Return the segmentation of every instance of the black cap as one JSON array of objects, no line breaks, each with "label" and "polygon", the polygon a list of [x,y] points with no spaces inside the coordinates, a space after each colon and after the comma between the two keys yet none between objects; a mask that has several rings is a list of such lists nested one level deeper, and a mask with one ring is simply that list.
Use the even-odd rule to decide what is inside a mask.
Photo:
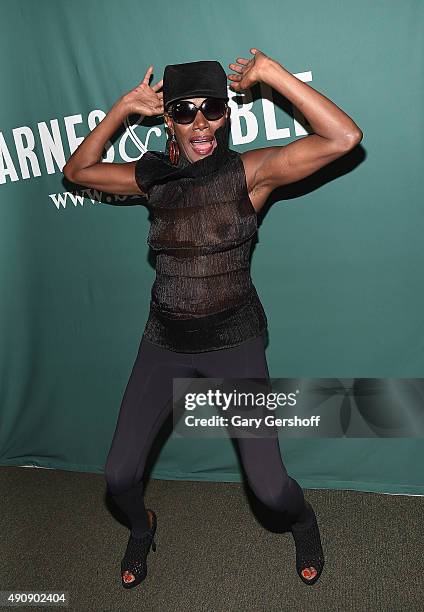
[{"label": "black cap", "polygon": [[179,99],[186,98],[201,97],[215,97],[229,100],[227,86],[227,76],[223,68],[218,61],[201,61],[170,65],[165,66],[163,81],[163,101],[165,109],[173,102]]}]

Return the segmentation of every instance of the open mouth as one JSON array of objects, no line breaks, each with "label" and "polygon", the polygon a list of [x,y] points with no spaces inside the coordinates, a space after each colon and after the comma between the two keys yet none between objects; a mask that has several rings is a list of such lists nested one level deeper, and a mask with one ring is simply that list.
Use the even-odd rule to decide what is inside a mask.
[{"label": "open mouth", "polygon": [[217,144],[215,137],[212,137],[212,139],[196,139],[190,140],[190,144],[192,148],[197,154],[202,155],[207,155],[211,153],[215,148]]}]

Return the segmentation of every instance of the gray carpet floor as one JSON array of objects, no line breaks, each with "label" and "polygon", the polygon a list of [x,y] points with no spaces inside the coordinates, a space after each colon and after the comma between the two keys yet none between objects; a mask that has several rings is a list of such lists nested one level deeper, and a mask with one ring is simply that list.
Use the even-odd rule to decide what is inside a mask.
[{"label": "gray carpet floor", "polygon": [[[120,582],[120,562],[130,533],[124,519],[106,493],[103,475],[66,471],[0,466],[1,590],[67,591],[71,601],[66,609],[84,612],[146,610],[150,612],[345,611],[424,611],[423,532],[423,497],[389,495],[351,491],[305,489],[305,496],[314,506],[320,527],[326,562],[322,576],[315,585],[304,585],[296,573],[294,540],[281,523],[281,517],[260,506],[243,484],[149,480],[146,491],[146,506],[154,509],[158,516],[157,551],[150,551],[147,580],[134,589],[124,590]],[[32,606],[18,609],[36,610],[53,608]]]}]

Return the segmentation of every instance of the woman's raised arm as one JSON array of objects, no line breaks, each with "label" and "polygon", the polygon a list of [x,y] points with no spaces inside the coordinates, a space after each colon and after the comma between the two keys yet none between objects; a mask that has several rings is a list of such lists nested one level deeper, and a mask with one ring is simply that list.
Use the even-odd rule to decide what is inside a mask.
[{"label": "woman's raised arm", "polygon": [[78,184],[111,193],[126,195],[138,194],[142,193],[135,180],[135,167],[136,161],[124,163],[107,163],[100,161],[106,143],[129,114],[137,113],[143,116],[154,116],[163,114],[163,93],[157,91],[162,88],[163,80],[150,87],[148,83],[154,67],[150,65],[142,81],[132,90],[118,99],[103,119],[96,127],[84,140],[69,158],[62,171],[67,179]]}]

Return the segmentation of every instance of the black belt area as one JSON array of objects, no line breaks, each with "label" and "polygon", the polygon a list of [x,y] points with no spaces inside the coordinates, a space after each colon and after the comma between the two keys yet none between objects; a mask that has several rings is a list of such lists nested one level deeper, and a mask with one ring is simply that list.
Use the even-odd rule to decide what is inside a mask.
[{"label": "black belt area", "polygon": [[150,308],[155,317],[165,325],[170,326],[176,330],[182,330],[191,331],[202,330],[219,324],[231,317],[237,314],[241,314],[246,308],[248,308],[255,297],[256,292],[253,288],[250,293],[237,305],[228,309],[207,315],[199,317],[182,318],[172,313],[167,313],[163,310],[153,301],[150,302]]}]

